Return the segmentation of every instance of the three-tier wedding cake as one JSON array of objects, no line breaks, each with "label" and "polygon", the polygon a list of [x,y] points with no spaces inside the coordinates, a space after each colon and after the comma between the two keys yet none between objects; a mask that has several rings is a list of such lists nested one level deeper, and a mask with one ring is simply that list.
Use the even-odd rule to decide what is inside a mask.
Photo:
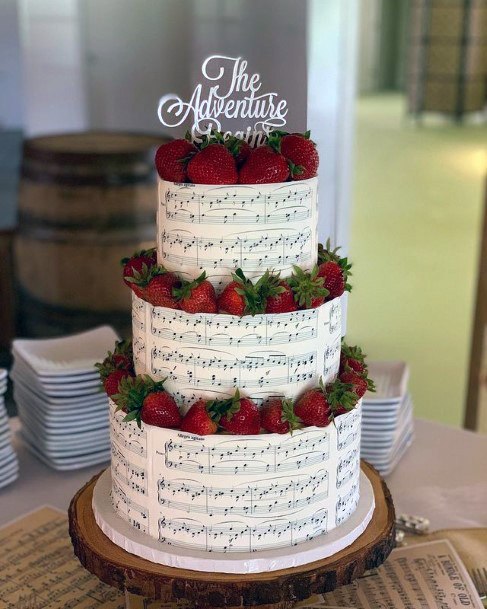
[{"label": "three-tier wedding cake", "polygon": [[342,526],[354,512],[360,499],[360,448],[361,396],[370,385],[362,352],[343,343],[341,295],[348,287],[349,263],[328,245],[318,245],[318,154],[309,134],[293,134],[274,130],[254,147],[236,136],[213,131],[198,139],[175,140],[159,148],[156,158],[159,180],[157,211],[157,249],[140,252],[124,261],[124,280],[133,290],[133,341],[120,343],[99,368],[110,401],[112,456],[112,503],[117,514],[145,534],[169,546],[219,553],[246,553],[296,546]]}]

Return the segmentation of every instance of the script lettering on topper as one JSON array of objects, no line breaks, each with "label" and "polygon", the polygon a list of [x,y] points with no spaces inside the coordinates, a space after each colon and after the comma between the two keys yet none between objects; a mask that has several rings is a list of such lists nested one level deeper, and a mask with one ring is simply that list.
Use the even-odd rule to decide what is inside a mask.
[{"label": "script lettering on topper", "polygon": [[[223,55],[212,55],[203,62],[201,70],[206,83],[197,84],[189,101],[185,102],[177,94],[167,94],[160,98],[158,106],[158,117],[162,124],[168,127],[178,127],[192,119],[191,134],[196,141],[213,130],[223,131],[222,124],[225,119],[240,119],[242,124],[249,123],[241,130],[233,134],[247,141],[252,147],[262,144],[266,135],[271,131],[285,126],[288,109],[286,99],[279,99],[276,92],[261,93],[262,82],[258,73],[247,73],[248,62],[241,57],[230,57]],[[226,131],[227,136],[232,132]]]}]

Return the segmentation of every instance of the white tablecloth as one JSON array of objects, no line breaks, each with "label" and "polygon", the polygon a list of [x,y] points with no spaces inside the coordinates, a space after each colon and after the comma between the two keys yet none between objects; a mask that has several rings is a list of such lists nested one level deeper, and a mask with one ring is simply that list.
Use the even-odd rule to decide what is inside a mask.
[{"label": "white tablecloth", "polygon": [[[397,468],[386,480],[393,497],[397,514],[404,512],[428,517],[431,522],[431,529],[487,526],[487,436],[474,433],[422,420],[415,420],[416,438]],[[17,481],[4,489],[0,489],[0,525],[46,504],[66,510],[73,495],[87,480],[107,466],[102,464],[72,472],[57,472],[47,467],[29,453],[19,438],[15,437],[14,444],[19,456],[20,466],[20,475]],[[13,427],[18,429],[18,420],[13,420]]]}]

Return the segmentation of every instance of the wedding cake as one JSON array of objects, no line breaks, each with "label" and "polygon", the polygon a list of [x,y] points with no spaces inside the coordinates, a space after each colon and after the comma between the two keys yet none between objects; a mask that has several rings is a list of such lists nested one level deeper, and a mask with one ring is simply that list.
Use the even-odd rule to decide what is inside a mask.
[{"label": "wedding cake", "polygon": [[258,143],[215,130],[196,140],[190,137],[161,146],[155,157],[159,178],[157,210],[157,248],[137,253],[123,261],[123,279],[133,292],[133,341],[119,343],[98,368],[110,401],[112,457],[111,470],[113,507],[118,515],[144,534],[171,546],[218,553],[246,553],[296,546],[338,528],[350,518],[359,503],[361,397],[371,385],[361,349],[343,343],[341,296],[349,287],[350,264],[328,245],[318,244],[318,153],[310,135],[274,130]]}]

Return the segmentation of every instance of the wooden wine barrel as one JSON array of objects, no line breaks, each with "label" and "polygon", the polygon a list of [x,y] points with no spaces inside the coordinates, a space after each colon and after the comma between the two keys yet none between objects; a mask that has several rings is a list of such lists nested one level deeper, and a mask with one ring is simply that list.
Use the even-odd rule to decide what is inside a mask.
[{"label": "wooden wine barrel", "polygon": [[108,132],[87,132],[41,137],[26,140],[24,144],[19,199],[19,228],[15,246],[16,269],[19,288],[20,334],[33,336],[61,334],[108,322],[122,330],[128,329],[130,321],[130,292],[121,279],[120,259],[140,248],[154,245],[156,228],[155,217],[157,196],[154,151],[167,138],[149,135]]}]

